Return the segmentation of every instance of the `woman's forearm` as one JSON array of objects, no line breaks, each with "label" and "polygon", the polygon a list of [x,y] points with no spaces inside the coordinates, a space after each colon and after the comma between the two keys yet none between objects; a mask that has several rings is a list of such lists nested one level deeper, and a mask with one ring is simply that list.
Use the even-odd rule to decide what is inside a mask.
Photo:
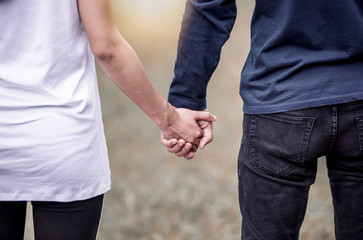
[{"label": "woman's forearm", "polygon": [[140,60],[130,45],[119,35],[119,40],[110,47],[105,46],[103,51],[99,50],[95,51],[95,56],[100,66],[115,84],[136,104],[162,129],[169,127],[169,121],[174,117],[175,113],[174,109],[165,99],[154,86],[150,80]]},{"label": "woman's forearm", "polygon": [[140,60],[132,48],[121,35],[112,17],[112,13],[109,0],[77,0],[81,19],[83,24],[92,50],[98,63],[111,80],[134,102],[157,124],[161,130],[163,136],[167,139],[174,138],[179,139],[181,138],[190,143],[198,144],[203,132],[197,123],[198,120],[214,121],[216,119],[211,114],[191,111],[186,111],[182,114],[175,110],[156,89],[148,77],[144,68]]}]

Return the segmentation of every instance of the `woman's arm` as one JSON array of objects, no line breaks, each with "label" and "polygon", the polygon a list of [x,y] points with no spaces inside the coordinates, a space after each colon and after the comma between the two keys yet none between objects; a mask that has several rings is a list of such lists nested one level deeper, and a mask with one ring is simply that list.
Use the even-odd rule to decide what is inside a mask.
[{"label": "woman's arm", "polygon": [[185,139],[188,143],[198,144],[200,138],[203,134],[196,121],[201,120],[214,121],[215,117],[208,113],[196,112],[192,112],[185,115],[179,114],[164,98],[153,85],[149,79],[141,62],[132,48],[120,34],[113,19],[109,0],[78,0],[79,12],[89,40],[91,48],[99,65],[117,86],[150,117],[160,128],[164,137],[168,139],[172,138],[181,139]]}]

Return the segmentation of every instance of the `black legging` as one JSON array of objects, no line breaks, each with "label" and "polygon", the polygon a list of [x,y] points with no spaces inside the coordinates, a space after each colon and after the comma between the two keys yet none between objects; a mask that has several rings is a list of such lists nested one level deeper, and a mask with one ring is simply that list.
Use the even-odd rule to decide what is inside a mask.
[{"label": "black legging", "polygon": [[[94,240],[96,239],[101,216],[104,196],[102,195],[86,200],[70,202],[50,202],[32,201],[33,211],[34,231],[36,240]],[[17,201],[0,201],[0,240],[23,240],[24,234],[27,201],[15,202]]]}]

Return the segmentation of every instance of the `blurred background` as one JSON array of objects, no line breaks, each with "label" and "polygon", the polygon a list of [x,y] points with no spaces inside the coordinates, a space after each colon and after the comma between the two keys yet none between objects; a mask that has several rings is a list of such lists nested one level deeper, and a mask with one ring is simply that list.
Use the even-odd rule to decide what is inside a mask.
[{"label": "blurred background", "polygon": [[[105,75],[98,67],[99,85],[112,174],[112,190],[106,194],[103,216],[99,236],[100,240],[216,240],[225,240],[240,239],[241,218],[238,204],[237,181],[237,158],[241,136],[242,116],[242,103],[238,92],[240,72],[249,50],[249,26],[254,4],[253,0],[238,0],[238,18],[230,39],[223,49],[220,63],[210,82],[208,92],[208,110],[217,116],[218,120],[214,125],[214,140],[204,151],[199,151],[193,160],[187,161],[169,154],[159,142],[160,134],[157,126],[122,93],[114,85]],[[153,82],[165,98],[173,76],[173,69],[176,53],[178,34],[186,0],[112,0],[114,16],[122,34],[134,48],[144,65]],[[324,159],[320,159],[317,180],[311,190],[308,208],[300,239],[305,240],[334,240],[333,213]],[[30,207],[29,206],[25,240],[33,239]]]}]

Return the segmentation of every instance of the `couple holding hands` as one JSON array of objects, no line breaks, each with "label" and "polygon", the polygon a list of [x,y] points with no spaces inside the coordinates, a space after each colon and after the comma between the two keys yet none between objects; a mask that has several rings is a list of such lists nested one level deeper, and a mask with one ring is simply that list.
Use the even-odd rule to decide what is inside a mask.
[{"label": "couple holding hands", "polygon": [[[85,240],[96,239],[102,211],[104,194],[111,188],[110,172],[95,70],[95,60],[114,83],[161,128],[161,141],[170,152],[191,160],[198,148],[202,149],[213,139],[212,122],[217,119],[206,110],[206,92],[208,81],[218,64],[222,47],[229,37],[236,19],[236,0],[187,0],[180,35],[173,79],[167,102],[149,80],[142,64],[132,48],[120,34],[113,20],[109,0],[0,0],[0,239],[23,240],[27,200],[32,202],[35,240]],[[316,0],[296,1],[272,0],[256,0],[251,25],[251,48],[242,71],[240,93],[244,103],[243,137],[238,160],[239,197],[242,220],[242,240],[298,239],[306,208],[309,190],[315,179],[318,158],[326,156],[335,216],[335,230],[337,239],[363,239],[363,85],[361,81],[363,74],[363,6],[360,1]]]}]

